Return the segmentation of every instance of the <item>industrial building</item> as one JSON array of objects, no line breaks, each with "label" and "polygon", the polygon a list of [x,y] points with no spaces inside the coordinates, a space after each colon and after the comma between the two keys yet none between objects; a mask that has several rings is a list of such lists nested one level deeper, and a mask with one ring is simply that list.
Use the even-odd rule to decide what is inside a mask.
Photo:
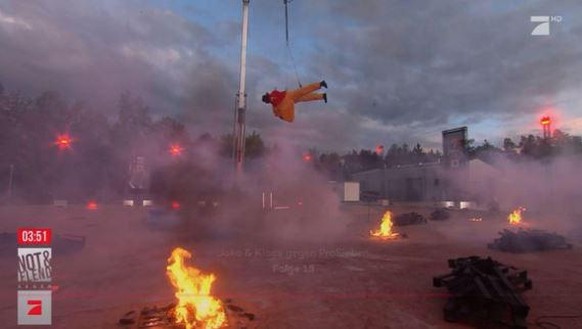
[{"label": "industrial building", "polygon": [[442,132],[443,140],[443,161],[428,163],[421,163],[388,167],[360,172],[352,175],[352,180],[360,183],[360,187],[363,196],[371,195],[392,201],[411,201],[415,202],[432,201],[471,201],[484,206],[496,200],[497,178],[501,177],[501,172],[491,165],[479,159],[470,160],[466,155],[465,147],[467,139],[467,127],[461,127]]},{"label": "industrial building", "polygon": [[[500,171],[491,165],[479,159],[469,160],[462,168],[447,168],[444,162],[424,163],[371,170],[352,174],[352,180],[360,183],[360,188],[363,195],[376,195],[380,198],[395,201],[473,201],[482,204],[487,204],[495,198],[497,188],[496,179],[501,175]],[[472,189],[479,186],[479,190]]]}]

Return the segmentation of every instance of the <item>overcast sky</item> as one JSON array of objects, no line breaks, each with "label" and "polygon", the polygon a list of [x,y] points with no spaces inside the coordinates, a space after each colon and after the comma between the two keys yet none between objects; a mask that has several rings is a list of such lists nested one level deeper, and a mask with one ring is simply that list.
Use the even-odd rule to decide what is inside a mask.
[{"label": "overcast sky", "polygon": [[[306,147],[340,151],[356,148],[373,148],[376,144],[409,143],[419,142],[427,147],[440,147],[441,130],[467,124],[471,138],[499,143],[503,137],[539,132],[538,120],[545,113],[555,117],[555,126],[572,134],[582,135],[582,5],[579,1],[546,1],[370,0],[294,0],[290,5],[290,39],[300,79],[303,83],[325,79],[329,85],[329,103],[300,104],[296,108],[296,122],[289,124],[273,117],[269,108],[259,101],[261,94],[276,87],[280,89],[297,87],[293,65],[285,45],[283,0],[251,0],[248,69],[248,129],[260,132],[268,142],[284,138]],[[114,114],[120,92],[126,90],[141,96],[152,107],[152,114],[177,116],[196,133],[207,131],[216,135],[231,131],[239,65],[241,0],[122,0],[26,0],[0,0],[0,82],[9,90],[20,90],[31,95],[50,89],[79,100],[86,100],[94,110]],[[532,36],[531,15],[561,16],[561,22],[550,22],[550,36]]]}]

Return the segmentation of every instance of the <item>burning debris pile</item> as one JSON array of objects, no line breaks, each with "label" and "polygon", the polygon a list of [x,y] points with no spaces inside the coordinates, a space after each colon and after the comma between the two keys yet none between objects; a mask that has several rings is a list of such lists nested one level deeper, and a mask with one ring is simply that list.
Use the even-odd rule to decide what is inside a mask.
[{"label": "burning debris pile", "polygon": [[132,325],[137,323],[137,328],[174,328],[175,320],[174,315],[175,304],[171,304],[164,307],[146,307],[141,310],[139,314],[134,311],[127,312],[119,321],[119,325]]},{"label": "burning debris pile", "polygon": [[213,274],[203,274],[199,269],[186,265],[185,261],[192,257],[191,253],[181,248],[175,248],[168,260],[167,275],[176,292],[177,303],[173,303],[163,307],[144,307],[140,312],[132,311],[125,313],[118,322],[126,328],[177,329],[204,329],[233,328],[250,328],[250,321],[255,320],[255,315],[234,304],[231,299],[226,299],[224,303],[220,300],[211,295],[211,288],[217,277]]},{"label": "burning debris pile", "polygon": [[409,212],[411,213],[407,213],[401,214],[399,215],[394,218],[394,225],[398,226],[415,225],[422,224],[426,224],[427,222],[426,218],[425,218],[421,215],[415,212]]},{"label": "burning debris pile", "polygon": [[392,214],[390,211],[386,211],[381,221],[379,229],[370,231],[370,236],[382,239],[397,239],[401,235],[392,231],[393,224],[392,219]]},{"label": "burning debris pile", "polygon": [[[178,324],[176,320],[176,304],[173,303],[166,306],[160,307],[155,306],[151,307],[144,307],[140,312],[132,311],[125,313],[120,319],[118,323],[124,328],[149,329],[162,329],[207,328],[203,324],[193,327],[188,327],[184,324]],[[246,312],[239,306],[232,304],[232,300],[226,299],[225,303],[227,311],[228,328],[253,328],[250,324],[255,318],[255,314]]]},{"label": "burning debris pile", "polygon": [[572,245],[566,242],[566,239],[562,236],[555,233],[551,233],[535,229],[520,229],[516,231],[506,229],[499,233],[500,237],[494,240],[494,242],[488,244],[488,248],[506,252],[519,253],[540,251],[558,249],[571,249]]},{"label": "burning debris pile", "polygon": [[530,308],[521,298],[520,293],[532,288],[532,281],[527,278],[527,271],[504,265],[490,258],[485,259],[475,256],[465,258],[449,259],[449,268],[453,269],[451,273],[439,276],[433,278],[433,287],[446,287],[451,295],[444,309],[444,319],[449,322],[461,322],[480,324],[488,323],[495,324],[503,324],[511,328],[526,328],[526,319]]},{"label": "burning debris pile", "polygon": [[213,329],[220,328],[226,324],[226,315],[221,301],[212,296],[210,292],[212,285],[216,279],[215,274],[203,274],[198,268],[187,266],[184,261],[193,257],[189,252],[181,248],[175,248],[168,260],[167,275],[176,290],[175,296],[178,300],[175,310],[176,323],[184,324],[186,329],[199,327],[207,329]]},{"label": "burning debris pile", "polygon": [[508,219],[510,225],[518,225],[523,224],[522,216],[522,212],[526,210],[524,207],[518,207],[518,208],[513,211],[513,212],[509,214]]}]

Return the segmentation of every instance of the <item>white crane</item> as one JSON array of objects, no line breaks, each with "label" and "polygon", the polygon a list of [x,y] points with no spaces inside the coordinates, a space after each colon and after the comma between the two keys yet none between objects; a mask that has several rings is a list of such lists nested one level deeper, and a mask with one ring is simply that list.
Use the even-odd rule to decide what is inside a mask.
[{"label": "white crane", "polygon": [[[242,23],[241,48],[240,67],[240,75],[239,88],[236,97],[236,104],[234,114],[233,139],[233,157],[235,165],[235,170],[237,177],[242,173],[245,153],[245,139],[247,99],[246,89],[246,57],[248,38],[248,17],[250,0],[242,0],[242,14],[243,18]],[[285,7],[285,35],[287,48],[295,71],[295,75],[299,86],[301,85],[295,63],[289,43],[288,10],[288,4],[293,0],[283,0]]]},{"label": "white crane", "polygon": [[234,158],[236,174],[239,175],[242,173],[243,167],[245,148],[246,108],[247,104],[246,83],[246,56],[248,36],[248,16],[250,0],[242,0],[243,8],[242,14],[243,14],[242,26],[241,47],[240,72],[239,90],[236,95],[236,104],[234,116],[233,141],[233,158]]}]

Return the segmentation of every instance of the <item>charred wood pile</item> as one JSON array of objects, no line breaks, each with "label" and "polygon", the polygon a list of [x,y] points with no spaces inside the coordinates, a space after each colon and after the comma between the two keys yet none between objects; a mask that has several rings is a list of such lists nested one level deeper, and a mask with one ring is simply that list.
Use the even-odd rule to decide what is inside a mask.
[{"label": "charred wood pile", "polygon": [[532,229],[520,229],[516,231],[506,229],[499,233],[500,237],[488,244],[488,248],[506,252],[519,253],[532,252],[559,249],[571,249],[572,245],[566,242],[566,239],[562,236],[555,233],[550,233],[542,230]]},{"label": "charred wood pile", "polygon": [[461,322],[487,328],[497,325],[502,325],[507,328],[527,328],[526,319],[530,309],[520,295],[524,291],[532,288],[532,282],[527,275],[527,271],[504,265],[490,258],[472,257],[449,259],[448,263],[451,273],[439,276],[433,278],[433,287],[447,287],[450,296],[444,308],[444,319],[449,322]]},{"label": "charred wood pile", "polygon": [[[185,329],[186,325],[182,323],[177,323],[175,315],[176,303],[172,303],[165,306],[161,306],[143,307],[140,311],[132,310],[124,314],[118,321],[118,328],[125,329]],[[249,329],[256,328],[256,324],[252,323],[255,319],[255,314],[246,311],[241,307],[233,303],[232,299],[227,299],[224,301],[227,317],[227,328],[240,329]],[[207,327],[202,324],[195,326],[194,329],[202,329]]]},{"label": "charred wood pile", "polygon": [[426,218],[419,214],[415,212],[409,212],[411,213],[406,213],[395,216],[393,220],[393,224],[396,226],[416,225],[421,224],[426,224],[427,222]]},{"label": "charred wood pile", "polygon": [[431,213],[429,218],[432,220],[439,221],[445,220],[449,219],[450,215],[447,209],[442,208],[440,209],[436,209]]}]

